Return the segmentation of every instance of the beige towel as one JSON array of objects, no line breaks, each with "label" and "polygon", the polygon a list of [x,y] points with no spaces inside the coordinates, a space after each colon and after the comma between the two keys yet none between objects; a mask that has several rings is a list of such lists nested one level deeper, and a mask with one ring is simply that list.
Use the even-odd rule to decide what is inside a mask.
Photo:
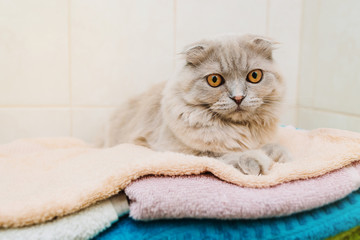
[{"label": "beige towel", "polygon": [[252,176],[244,175],[236,169],[215,159],[191,156],[168,152],[156,152],[139,146],[124,144],[109,149],[95,149],[76,139],[69,138],[20,140],[0,146],[0,227],[15,227],[29,225],[42,222],[77,211],[109,197],[123,189],[133,180],[145,175],[153,174],[160,175],[185,175],[209,172],[226,181],[245,187],[267,187],[290,181],[323,175],[328,172],[340,168],[360,159],[360,134],[346,131],[331,129],[321,129],[310,131],[301,131],[289,127],[279,129],[279,141],[290,149],[295,159],[292,163],[275,163],[269,175],[259,176]]}]

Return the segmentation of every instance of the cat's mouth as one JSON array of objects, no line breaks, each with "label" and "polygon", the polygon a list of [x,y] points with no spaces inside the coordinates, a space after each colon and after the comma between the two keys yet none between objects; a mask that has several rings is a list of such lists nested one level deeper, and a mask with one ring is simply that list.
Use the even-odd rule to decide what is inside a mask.
[{"label": "cat's mouth", "polygon": [[235,112],[239,112],[243,111],[243,110],[239,104],[235,110]]}]

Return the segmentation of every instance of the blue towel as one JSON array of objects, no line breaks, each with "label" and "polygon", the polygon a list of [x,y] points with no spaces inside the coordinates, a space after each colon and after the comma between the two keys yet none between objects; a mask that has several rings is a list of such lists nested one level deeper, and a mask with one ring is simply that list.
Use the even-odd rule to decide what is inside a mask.
[{"label": "blue towel", "polygon": [[293,240],[316,239],[323,239],[334,235],[360,225],[360,189],[345,198],[334,203],[317,209],[300,213],[285,217],[267,219],[251,220],[200,220],[192,219],[170,220],[162,220],[143,222],[139,221],[135,221],[128,217],[122,218],[110,228],[99,235],[96,239],[103,240],[128,239],[184,239],[188,240],[209,239],[280,239]]}]

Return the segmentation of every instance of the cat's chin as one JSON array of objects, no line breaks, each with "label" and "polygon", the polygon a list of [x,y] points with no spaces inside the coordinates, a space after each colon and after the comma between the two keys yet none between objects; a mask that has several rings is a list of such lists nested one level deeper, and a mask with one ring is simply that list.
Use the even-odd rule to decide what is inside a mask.
[{"label": "cat's chin", "polygon": [[248,119],[248,113],[243,110],[236,110],[236,111],[228,116],[228,119],[233,122],[242,122]]},{"label": "cat's chin", "polygon": [[234,110],[235,113],[244,112],[244,109],[239,106]]},{"label": "cat's chin", "polygon": [[251,118],[251,112],[248,111],[242,108],[237,108],[232,111],[226,114],[221,114],[222,118],[222,119],[227,121],[239,123],[239,122],[243,122]]}]

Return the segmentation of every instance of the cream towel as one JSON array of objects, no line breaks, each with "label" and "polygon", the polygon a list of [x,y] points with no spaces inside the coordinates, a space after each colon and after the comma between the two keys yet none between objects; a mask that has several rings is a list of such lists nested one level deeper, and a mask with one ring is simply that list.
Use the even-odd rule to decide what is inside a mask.
[{"label": "cream towel", "polygon": [[260,176],[251,176],[245,175],[233,167],[211,158],[190,156],[178,153],[166,152],[156,152],[143,147],[127,144],[123,144],[107,149],[95,149],[76,139],[44,139],[22,140],[0,146],[0,227],[18,227],[43,222],[78,211],[93,204],[98,201],[103,200],[117,193],[123,189],[133,180],[146,175],[186,175],[210,172],[221,179],[245,187],[267,187],[294,180],[319,176],[333,170],[338,169],[360,159],[360,134],[351,132],[332,129],[321,129],[310,131],[302,131],[291,128],[281,128],[279,132],[279,141],[290,149],[295,159],[292,163],[276,163],[268,175]]}]

